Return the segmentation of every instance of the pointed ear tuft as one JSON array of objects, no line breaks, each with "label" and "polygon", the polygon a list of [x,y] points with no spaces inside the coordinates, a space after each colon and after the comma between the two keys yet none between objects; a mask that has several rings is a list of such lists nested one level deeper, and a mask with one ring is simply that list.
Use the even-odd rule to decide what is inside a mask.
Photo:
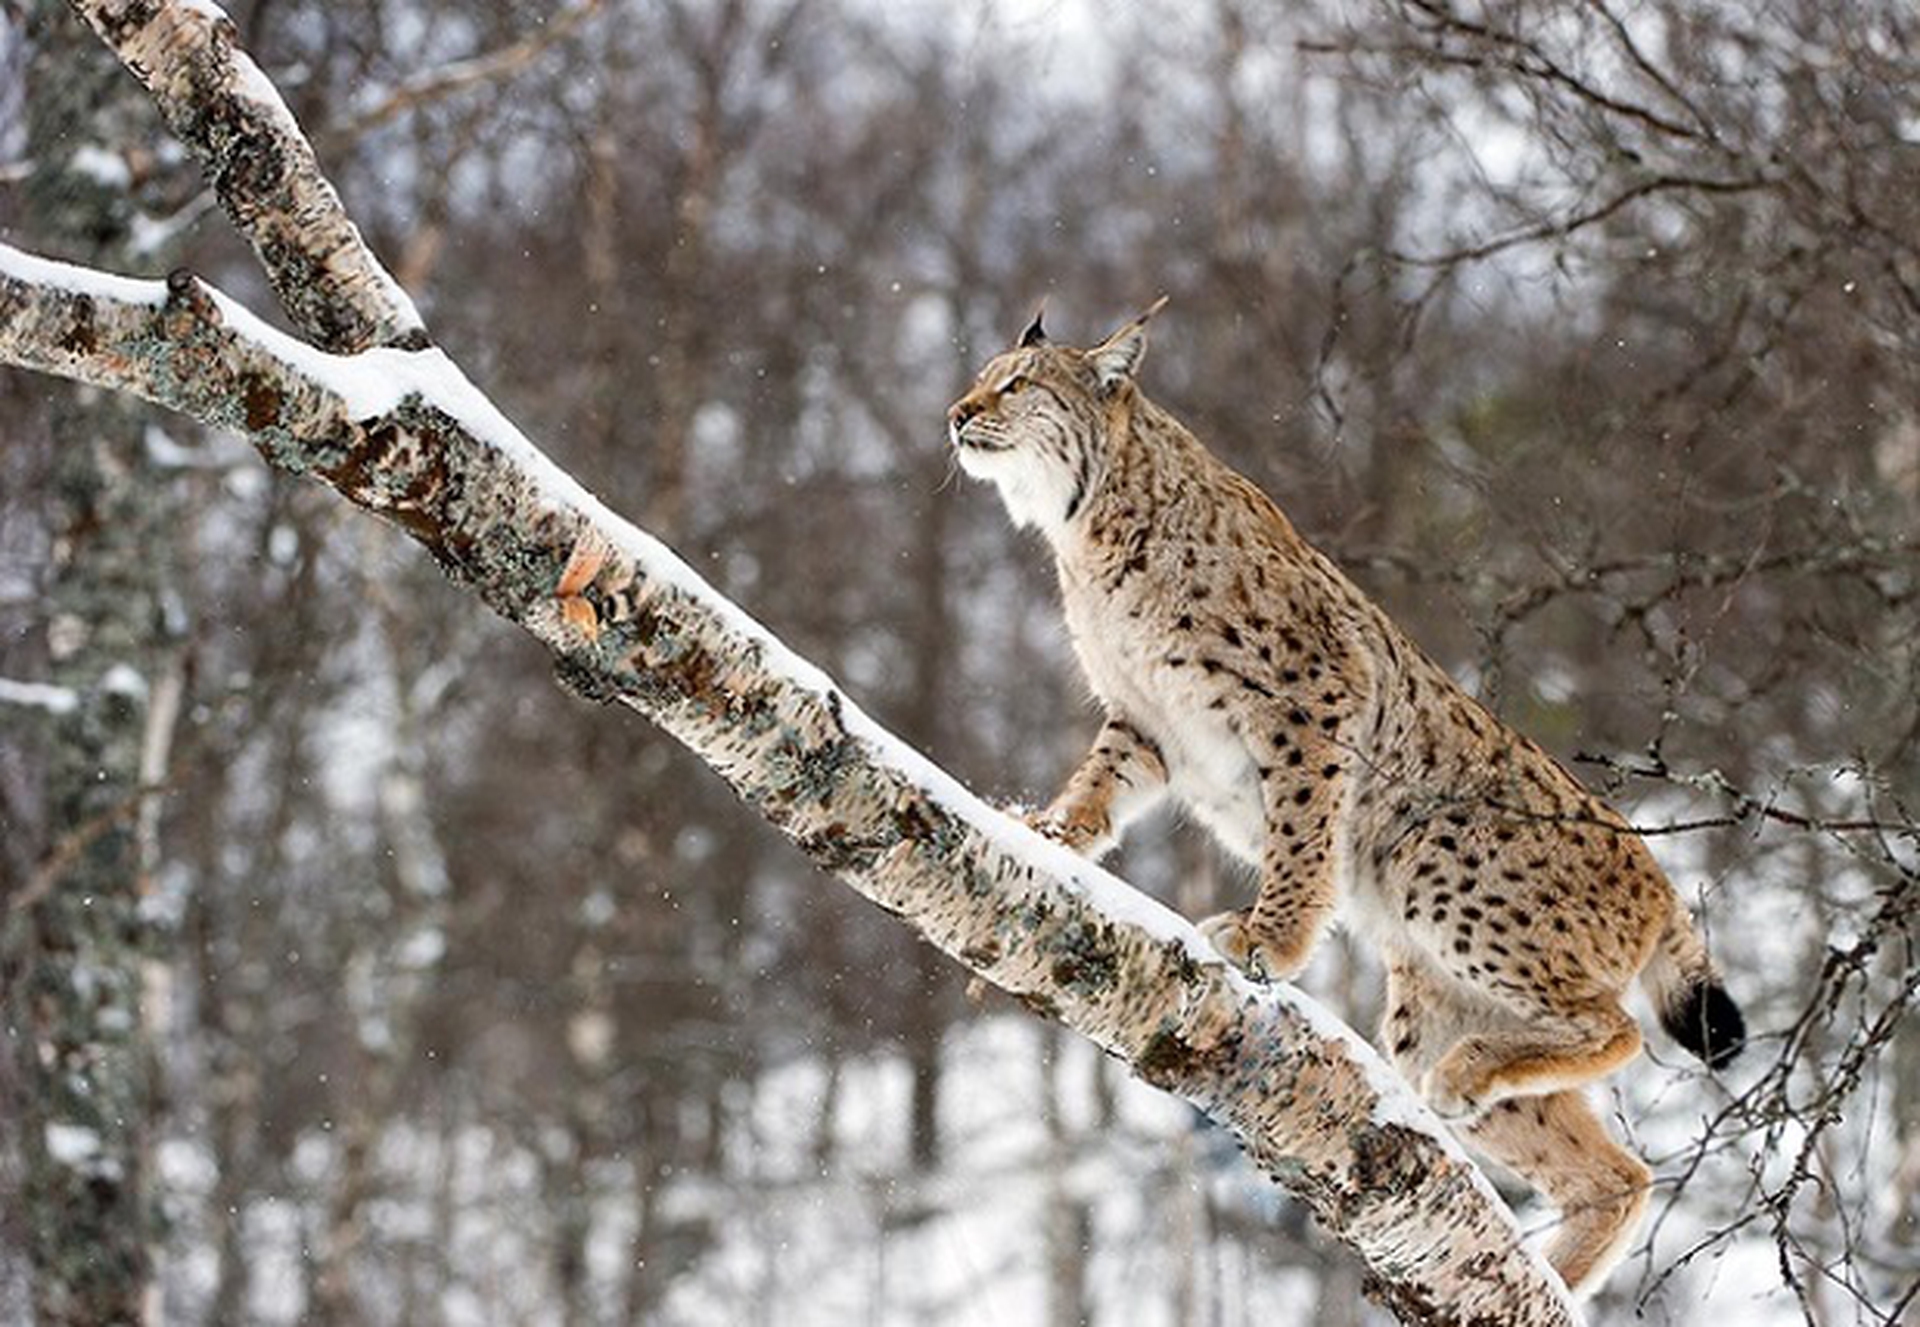
[{"label": "pointed ear tuft", "polygon": [[1146,332],[1148,323],[1168,303],[1168,297],[1162,296],[1135,318],[1117,330],[1098,346],[1088,352],[1089,358],[1095,368],[1102,390],[1111,390],[1121,381],[1133,378],[1144,355],[1147,343]]},{"label": "pointed ear tuft", "polygon": [[1017,341],[1018,348],[1029,348],[1047,344],[1048,340],[1043,324],[1046,301],[1044,295],[1036,308],[1030,323]]}]

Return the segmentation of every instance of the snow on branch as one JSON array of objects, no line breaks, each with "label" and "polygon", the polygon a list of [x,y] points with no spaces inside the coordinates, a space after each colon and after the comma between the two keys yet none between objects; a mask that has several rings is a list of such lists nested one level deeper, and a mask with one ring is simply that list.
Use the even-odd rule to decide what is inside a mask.
[{"label": "snow on branch", "polygon": [[1379,1296],[1409,1322],[1567,1324],[1575,1320],[1557,1279],[1522,1243],[1511,1215],[1458,1147],[1366,1044],[1315,1003],[1291,989],[1255,987],[1223,963],[1182,918],[983,803],[856,708],[829,678],[794,655],[657,541],[616,516],[547,459],[436,349],[332,356],[276,331],[188,274],[142,283],[51,263],[0,246],[0,360],[123,391],[247,437],[273,466],[315,477],[424,544],[451,576],[551,648],[562,683],[587,698],[641,711],[701,756],[808,855],[980,975],[1124,1059],[1141,1078],[1184,1097],[1237,1134],[1251,1156],[1368,1264]]}]

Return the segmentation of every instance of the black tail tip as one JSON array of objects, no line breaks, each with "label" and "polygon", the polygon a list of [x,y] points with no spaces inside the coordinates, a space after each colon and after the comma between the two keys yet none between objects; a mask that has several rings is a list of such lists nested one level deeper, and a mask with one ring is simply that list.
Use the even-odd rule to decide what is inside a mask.
[{"label": "black tail tip", "polygon": [[1668,1033],[1682,1046],[1713,1068],[1722,1068],[1737,1057],[1745,1045],[1746,1029],[1740,1010],[1722,985],[1717,982],[1703,982],[1687,989],[1669,1010],[1663,1012],[1661,1021]]}]

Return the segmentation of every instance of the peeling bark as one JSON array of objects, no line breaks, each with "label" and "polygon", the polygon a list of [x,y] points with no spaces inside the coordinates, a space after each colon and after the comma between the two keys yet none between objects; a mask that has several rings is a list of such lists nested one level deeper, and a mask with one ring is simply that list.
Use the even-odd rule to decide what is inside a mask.
[{"label": "peeling bark", "polygon": [[1575,1320],[1556,1281],[1520,1244],[1512,1219],[1471,1165],[1416,1108],[1383,1107],[1377,1084],[1391,1077],[1371,1051],[1291,991],[1257,989],[1208,954],[1196,935],[1141,903],[1112,916],[1114,882],[989,810],[920,764],[647,536],[608,514],[496,419],[471,389],[450,393],[439,356],[376,352],[383,370],[418,390],[360,420],[331,383],[367,360],[335,360],[283,341],[182,272],[167,282],[80,293],[0,248],[0,359],[127,392],[249,437],[271,465],[316,477],[423,543],[451,576],[552,649],[561,682],[590,701],[618,702],[645,714],[701,756],[809,856],[985,978],[1127,1061],[1142,1079],[1187,1098],[1239,1136],[1249,1154],[1367,1263],[1377,1295],[1406,1322],[1564,1324]]}]

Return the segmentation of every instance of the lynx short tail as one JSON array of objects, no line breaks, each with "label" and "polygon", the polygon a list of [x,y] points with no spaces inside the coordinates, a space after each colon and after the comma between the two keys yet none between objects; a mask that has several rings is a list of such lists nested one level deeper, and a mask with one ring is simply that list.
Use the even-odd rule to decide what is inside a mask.
[{"label": "lynx short tail", "polygon": [[1654,1000],[1662,1026],[1679,1044],[1713,1068],[1721,1068],[1736,1058],[1745,1045],[1746,1031],[1743,1016],[1719,978],[1686,908],[1677,901],[1641,979]]}]

